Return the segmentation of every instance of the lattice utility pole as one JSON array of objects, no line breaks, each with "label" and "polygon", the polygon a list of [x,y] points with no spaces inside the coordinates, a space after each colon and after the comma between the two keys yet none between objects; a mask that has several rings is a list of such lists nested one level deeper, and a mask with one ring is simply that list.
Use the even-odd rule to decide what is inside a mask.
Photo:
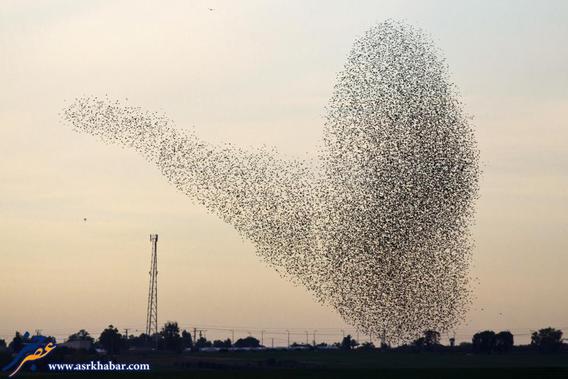
[{"label": "lattice utility pole", "polygon": [[151,336],[158,333],[158,322],[157,317],[158,313],[157,296],[157,277],[158,273],[157,268],[157,247],[158,235],[154,234],[150,235],[150,239],[152,247],[151,261],[149,290],[148,297],[147,317],[146,328],[146,335]]}]

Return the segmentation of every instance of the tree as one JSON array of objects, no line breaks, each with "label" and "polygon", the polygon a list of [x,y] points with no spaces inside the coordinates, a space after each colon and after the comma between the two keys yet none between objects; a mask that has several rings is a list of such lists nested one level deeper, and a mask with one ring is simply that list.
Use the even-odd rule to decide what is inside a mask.
[{"label": "tree", "polygon": [[193,347],[193,341],[191,333],[186,330],[183,330],[181,334],[183,348],[187,348],[192,349]]},{"label": "tree", "polygon": [[119,330],[112,325],[108,325],[110,326],[104,330],[101,334],[99,338],[99,343],[109,354],[113,354],[117,353],[121,350],[123,341],[121,334],[117,331]]},{"label": "tree", "polygon": [[175,351],[182,351],[182,338],[180,335],[180,331],[177,322],[168,321],[164,325],[160,334],[163,338],[165,347],[166,350]]},{"label": "tree", "polygon": [[508,331],[501,331],[495,335],[495,350],[501,352],[509,352],[512,350],[514,343],[514,337],[512,333]]},{"label": "tree", "polygon": [[424,344],[428,347],[434,346],[436,345],[440,345],[440,333],[436,331],[432,330],[426,330],[424,333]]},{"label": "tree", "polygon": [[425,345],[425,339],[424,337],[420,337],[418,338],[412,342],[412,345],[419,349],[422,349]]},{"label": "tree", "polygon": [[68,337],[68,341],[87,341],[94,342],[94,338],[90,336],[90,335],[86,330],[82,329],[75,333],[73,334]]},{"label": "tree", "polygon": [[365,342],[364,342],[360,345],[359,350],[368,351],[374,350],[375,349],[375,345],[371,342],[367,342],[369,341]]},{"label": "tree", "polygon": [[458,347],[458,350],[462,352],[468,352],[468,353],[473,351],[473,344],[470,342],[461,342]]},{"label": "tree", "polygon": [[194,346],[197,350],[204,347],[211,347],[212,345],[211,341],[208,341],[205,337],[201,336],[201,337],[197,339]]},{"label": "tree", "polygon": [[496,342],[496,334],[492,331],[483,331],[474,335],[472,339],[473,349],[474,352],[486,353],[490,353],[495,350]]},{"label": "tree", "polygon": [[432,330],[427,330],[423,332],[423,336],[419,338],[412,342],[412,345],[421,350],[421,349],[425,348],[426,350],[430,350],[440,345],[440,333],[436,331]]},{"label": "tree", "polygon": [[21,335],[19,331],[16,331],[14,338],[13,338],[8,347],[13,352],[18,352],[23,347],[25,340],[24,342],[24,337]]},{"label": "tree", "polygon": [[531,344],[537,348],[542,352],[549,353],[558,351],[562,345],[562,339],[563,331],[549,327],[547,328],[541,329],[537,332],[533,332],[531,338]]},{"label": "tree", "polygon": [[225,339],[227,340],[215,340],[213,343],[213,347],[222,348],[227,348],[231,347],[232,344],[230,339]]},{"label": "tree", "polygon": [[251,348],[260,347],[260,341],[257,339],[251,336],[250,336],[243,339],[239,339],[235,342],[234,346],[239,348],[246,347]]},{"label": "tree", "polygon": [[351,335],[348,335],[344,337],[341,343],[341,349],[346,350],[350,350],[354,348],[360,344],[356,341],[357,340],[352,339]]},{"label": "tree", "polygon": [[142,332],[139,336],[131,335],[130,334],[128,340],[123,340],[128,347],[139,348],[144,348],[155,347],[155,341],[152,341],[150,336]]}]

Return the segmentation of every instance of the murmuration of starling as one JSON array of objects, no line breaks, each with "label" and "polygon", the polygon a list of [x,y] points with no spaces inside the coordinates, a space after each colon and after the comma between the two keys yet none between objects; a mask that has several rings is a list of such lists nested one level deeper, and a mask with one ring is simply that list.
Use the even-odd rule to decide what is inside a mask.
[{"label": "murmuration of starling", "polygon": [[246,150],[229,144],[215,145],[202,140],[192,132],[175,128],[173,122],[165,116],[105,98],[79,97],[66,107],[62,114],[63,120],[77,130],[98,137],[105,142],[132,148],[158,167],[170,183],[236,229],[245,238],[252,241],[259,256],[285,278],[303,286],[320,302],[334,308],[345,321],[364,333],[382,337],[388,343],[402,343],[415,338],[425,330],[450,331],[462,321],[471,301],[469,266],[471,260],[472,240],[470,232],[478,190],[479,154],[473,129],[462,108],[456,88],[450,80],[447,66],[429,37],[419,29],[398,21],[385,21],[371,28],[355,41],[344,68],[338,75],[326,113],[317,165],[302,160],[282,157],[277,151],[263,148]]}]

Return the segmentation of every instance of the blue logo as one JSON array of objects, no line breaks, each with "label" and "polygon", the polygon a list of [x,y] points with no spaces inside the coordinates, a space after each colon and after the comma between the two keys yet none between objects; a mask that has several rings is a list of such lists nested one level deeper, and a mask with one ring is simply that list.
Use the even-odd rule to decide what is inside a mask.
[{"label": "blue logo", "polygon": [[[39,360],[49,354],[56,346],[53,342],[49,341],[46,337],[38,335],[32,337],[29,342],[25,344],[14,359],[1,370],[6,371],[13,370],[9,375],[10,378],[15,375],[27,362]],[[29,338],[29,333],[27,332],[22,336],[25,341]]]}]

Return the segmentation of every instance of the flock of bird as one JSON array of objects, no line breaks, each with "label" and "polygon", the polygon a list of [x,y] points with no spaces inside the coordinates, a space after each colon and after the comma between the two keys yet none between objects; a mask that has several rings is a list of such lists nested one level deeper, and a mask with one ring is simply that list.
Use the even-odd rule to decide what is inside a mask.
[{"label": "flock of bird", "polygon": [[283,158],[276,150],[262,148],[247,150],[229,144],[217,145],[205,142],[192,132],[175,128],[173,122],[165,116],[104,98],[79,97],[63,110],[63,119],[77,130],[96,136],[106,142],[133,148],[158,167],[166,178],[181,191],[236,228],[241,235],[253,242],[260,257],[283,276],[306,287],[317,300],[336,309],[344,319],[364,333],[382,337],[385,342],[396,343],[413,339],[427,329],[447,331],[459,324],[470,304],[469,269],[472,243],[469,230],[473,220],[479,173],[478,151],[473,130],[463,111],[457,92],[449,77],[446,65],[431,41],[421,30],[400,22],[386,21],[371,28],[355,42],[343,70],[339,73],[327,111],[318,163]]}]

